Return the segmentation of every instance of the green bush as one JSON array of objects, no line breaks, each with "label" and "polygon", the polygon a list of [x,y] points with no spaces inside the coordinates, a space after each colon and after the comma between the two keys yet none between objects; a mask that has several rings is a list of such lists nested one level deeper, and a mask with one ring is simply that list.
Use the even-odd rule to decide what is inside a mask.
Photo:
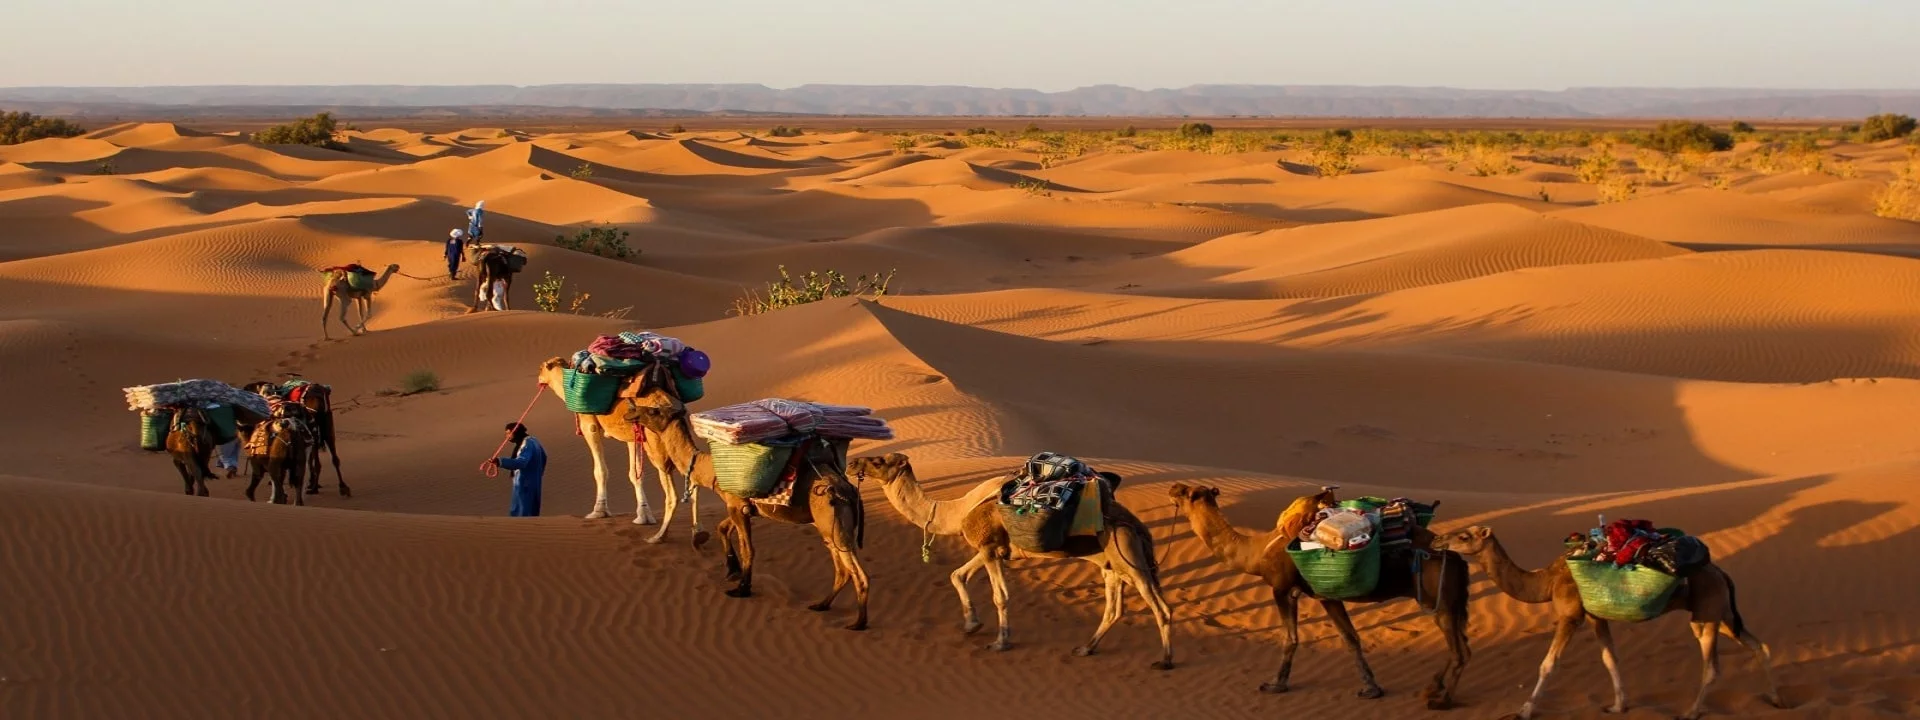
[{"label": "green bush", "polygon": [[1916,121],[1913,117],[1901,114],[1886,113],[1868,117],[1861,125],[1860,132],[1863,140],[1867,142],[1879,142],[1907,136],[1913,134],[1916,128]]},{"label": "green bush", "polygon": [[86,133],[85,129],[63,119],[36,116],[26,112],[0,112],[0,145],[12,145],[47,138],[62,138],[73,137]]},{"label": "green bush", "polygon": [[977,126],[966,130],[964,134],[967,136],[990,135],[996,135],[995,131],[982,126]]},{"label": "green bush", "polygon": [[1730,127],[1731,133],[1751,133],[1755,132],[1754,126],[1744,121],[1735,121]]},{"label": "green bush", "polygon": [[406,375],[401,381],[401,395],[411,395],[440,390],[440,380],[435,372],[423,369],[414,371]]},{"label": "green bush", "polygon": [[676,123],[668,129],[668,133],[686,133],[686,128],[681,124]]},{"label": "green bush", "polygon": [[343,146],[333,140],[337,127],[335,120],[329,112],[322,112],[312,117],[268,128],[252,135],[253,142],[264,144],[287,145],[305,145],[338,149]]},{"label": "green bush", "polygon": [[1116,133],[1116,137],[1127,138],[1137,137],[1139,131],[1132,125],[1127,125]]},{"label": "green bush", "polygon": [[798,127],[778,126],[773,128],[769,131],[769,135],[773,137],[800,137],[804,132]]},{"label": "green bush", "polygon": [[1642,147],[1668,153],[1678,153],[1690,151],[1703,152],[1713,152],[1729,150],[1733,145],[1733,139],[1728,133],[1716,130],[1702,123],[1687,121],[1666,121],[1657,126],[1653,131],[1639,142]]},{"label": "green bush", "polygon": [[603,257],[623,259],[638,254],[637,250],[631,248],[625,243],[630,234],[626,230],[607,225],[595,227],[583,228],[571,237],[560,235],[555,238],[555,245],[563,248],[592,254]]},{"label": "green bush", "polygon": [[735,300],[729,314],[737,316],[757,315],[785,308],[819,301],[824,299],[865,295],[875,297],[884,296],[895,273],[892,269],[884,274],[862,275],[850,281],[838,271],[829,270],[824,273],[813,271],[798,277],[791,276],[783,264],[779,269],[780,277],[778,281],[767,283],[765,293],[748,290]]},{"label": "green bush", "polygon": [[1202,122],[1190,122],[1181,124],[1175,133],[1181,137],[1186,138],[1209,137],[1214,134],[1214,128],[1210,124]]},{"label": "green bush", "polygon": [[579,166],[570,171],[569,175],[572,179],[579,180],[586,180],[591,179],[594,175],[592,164],[583,161]]}]

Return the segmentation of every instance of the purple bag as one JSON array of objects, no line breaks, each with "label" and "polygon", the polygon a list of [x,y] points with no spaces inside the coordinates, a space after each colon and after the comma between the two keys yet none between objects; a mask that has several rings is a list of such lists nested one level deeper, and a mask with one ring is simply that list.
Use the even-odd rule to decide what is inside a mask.
[{"label": "purple bag", "polygon": [[710,359],[704,352],[691,348],[686,348],[678,355],[678,363],[682,375],[689,378],[703,378],[710,369]]}]

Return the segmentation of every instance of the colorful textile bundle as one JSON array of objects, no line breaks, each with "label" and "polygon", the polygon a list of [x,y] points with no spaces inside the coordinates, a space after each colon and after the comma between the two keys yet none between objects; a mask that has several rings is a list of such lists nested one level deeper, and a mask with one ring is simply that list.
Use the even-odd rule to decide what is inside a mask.
[{"label": "colorful textile bundle", "polygon": [[195,379],[190,380],[127,388],[123,389],[130,410],[141,411],[179,407],[207,407],[217,405],[232,406],[243,409],[260,418],[267,417],[271,411],[266,399],[258,394],[247,392],[215,380]]},{"label": "colorful textile bundle", "polygon": [[1371,544],[1377,528],[1374,519],[1365,510],[1335,507],[1321,509],[1301,532],[1302,549],[1330,548],[1336,550],[1360,550]]},{"label": "colorful textile bundle", "polygon": [[814,434],[831,438],[888,440],[893,438],[893,432],[884,419],[871,415],[871,408],[822,404],[776,398],[770,398],[692,414],[691,421],[696,434],[710,442],[731,445],[750,444],[798,435]]},{"label": "colorful textile bundle", "polygon": [[704,377],[710,368],[710,359],[703,353],[686,345],[678,339],[649,332],[630,332],[599,336],[586,349],[576,352],[571,359],[571,367],[577,372],[588,374],[631,375],[639,374],[655,363],[664,364],[673,370],[677,380],[696,380]]},{"label": "colorful textile bundle", "polygon": [[1586,534],[1571,533],[1566,540],[1567,558],[1623,568],[1631,565],[1648,567],[1670,575],[1682,575],[1710,561],[1710,552],[1702,541],[1674,528],[1655,528],[1650,521],[1635,519],[1622,519],[1590,529]]}]

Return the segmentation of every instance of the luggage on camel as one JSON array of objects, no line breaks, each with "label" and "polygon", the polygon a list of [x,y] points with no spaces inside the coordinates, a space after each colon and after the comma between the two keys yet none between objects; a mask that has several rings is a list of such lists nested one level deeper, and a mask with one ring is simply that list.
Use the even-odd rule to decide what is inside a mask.
[{"label": "luggage on camel", "polygon": [[708,356],[677,339],[655,333],[631,331],[597,337],[588,347],[573,354],[568,367],[563,372],[563,396],[570,410],[577,413],[602,414],[610,412],[621,396],[631,397],[636,387],[631,380],[656,368],[664,368],[670,375],[674,393],[682,403],[695,402],[704,396],[704,377],[712,365]]},{"label": "luggage on camel", "polygon": [[476,260],[482,260],[489,256],[497,256],[501,258],[509,272],[516,273],[523,271],[528,262],[528,257],[524,250],[518,247],[492,244],[482,244],[474,246]]},{"label": "luggage on camel", "polygon": [[1634,622],[1648,620],[1661,614],[1686,575],[1712,561],[1709,548],[1703,542],[1676,528],[1657,528],[1647,520],[1623,519],[1600,525],[1583,534],[1571,533],[1566,540],[1566,563],[1588,613],[1611,621]]},{"label": "luggage on camel", "polygon": [[343,272],[349,287],[355,291],[370,292],[376,290],[377,272],[356,263],[330,267],[322,271],[326,273]]},{"label": "luggage on camel", "polygon": [[772,503],[790,502],[793,485],[800,473],[811,468],[817,475],[844,474],[848,448],[852,439],[892,439],[892,432],[883,419],[871,416],[869,408],[831,405],[773,398],[693,414],[690,419],[695,433],[709,442],[714,465],[716,487],[730,495]]},{"label": "luggage on camel", "polygon": [[1071,536],[1097,536],[1104,531],[1104,505],[1121,478],[1116,474],[1098,472],[1077,458],[1043,451],[1029,458],[1018,473],[1000,486],[996,510],[1012,545],[1026,552],[1041,553],[1061,550]]},{"label": "luggage on camel", "polygon": [[1300,575],[1318,597],[1343,600],[1366,596],[1377,589],[1382,560],[1415,559],[1411,532],[1430,523],[1438,503],[1424,504],[1405,498],[1362,497],[1338,502],[1336,507],[1320,509],[1289,542],[1287,551]]},{"label": "luggage on camel", "polygon": [[141,448],[151,450],[162,450],[178,409],[195,408],[203,410],[216,441],[221,445],[234,440],[238,435],[240,424],[250,426],[270,416],[271,411],[266,398],[214,380],[197,379],[169,383],[123,388],[129,409],[141,413]]},{"label": "luggage on camel", "polygon": [[168,432],[168,424],[171,418],[171,413],[156,409],[141,411],[140,420],[141,425],[140,446],[142,450],[156,452],[166,450],[165,441]]}]

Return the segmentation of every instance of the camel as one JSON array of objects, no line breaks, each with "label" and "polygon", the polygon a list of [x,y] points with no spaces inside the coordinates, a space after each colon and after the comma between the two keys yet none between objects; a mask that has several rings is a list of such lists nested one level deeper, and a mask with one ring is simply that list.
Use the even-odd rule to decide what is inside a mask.
[{"label": "camel", "polygon": [[1145,601],[1159,628],[1163,655],[1152,667],[1163,670],[1172,669],[1171,610],[1162,593],[1152,537],[1147,527],[1116,499],[1105,506],[1107,530],[1095,538],[1072,538],[1061,552],[1029,553],[1012,546],[993,501],[1006,477],[986,480],[958,500],[930,501],[925,494],[906,455],[894,453],[881,457],[860,457],[849,462],[849,472],[862,484],[868,478],[878,479],[891,505],[910,522],[929,535],[959,535],[976,551],[973,558],[949,575],[963,610],[963,631],[969,635],[982,629],[966,586],[975,571],[986,568],[992,586],[999,626],[995,641],[985,647],[999,652],[1011,648],[1007,606],[1009,595],[1004,576],[1004,562],[1014,558],[1078,558],[1099,567],[1105,591],[1105,610],[1091,640],[1073,651],[1076,656],[1094,655],[1101,641],[1124,612],[1123,582],[1132,586]]},{"label": "camel", "polygon": [[[475,305],[468,312],[488,310],[491,301],[498,300],[492,306],[500,310],[507,310],[514,276],[518,273],[509,266],[506,256],[509,252],[494,245],[475,245],[472,250],[474,263],[477,268]],[[497,279],[503,286],[496,292],[493,284]]]},{"label": "camel", "polygon": [[[707,537],[699,520],[698,499],[690,480],[683,497],[675,494],[672,471],[677,467],[685,474],[691,464],[677,464],[662,432],[670,427],[687,425],[685,406],[675,396],[672,381],[659,384],[642,398],[624,399],[605,415],[576,414],[576,426],[586,442],[593,460],[596,500],[586,519],[609,518],[605,460],[601,446],[602,439],[610,438],[627,445],[628,478],[635,491],[637,507],[633,525],[660,525],[660,529],[646,541],[656,544],[664,540],[680,499],[686,499],[690,504],[695,545],[703,544]],[[656,520],[648,501],[643,480],[642,457],[651,461],[663,489],[666,523]],[[564,371],[569,365],[563,358],[556,357],[546,360],[540,367],[538,379],[543,386],[564,400]],[[653,411],[645,418],[665,420],[658,428],[648,428],[634,418],[642,407]],[[691,428],[680,427],[688,436],[690,445]]]},{"label": "camel", "polygon": [[[377,278],[371,290],[359,290],[352,287],[348,279],[349,270],[337,268],[325,270],[326,282],[323,291],[323,311],[322,316],[323,336],[330,340],[327,317],[333,308],[337,297],[340,301],[339,322],[348,329],[352,336],[364,333],[371,314],[371,296],[383,288],[399,269],[398,264],[389,264]],[[362,317],[361,323],[357,329],[347,321],[347,310],[349,305],[356,305]]]},{"label": "camel", "polygon": [[271,475],[270,504],[287,504],[289,491],[294,505],[304,505],[304,497],[300,488],[303,473],[318,473],[319,464],[316,434],[305,407],[285,401],[276,407],[274,416],[256,425],[247,443],[247,452],[252,478],[245,493],[249,503],[255,500],[256,490],[264,477]]},{"label": "camel", "polygon": [[[1315,598],[1351,651],[1364,685],[1357,695],[1366,700],[1385,695],[1373,675],[1346,607],[1346,602],[1380,602],[1412,597],[1420,608],[1429,611],[1451,649],[1447,664],[1424,691],[1428,709],[1441,710],[1453,707],[1453,694],[1471,654],[1465,631],[1467,625],[1470,571],[1466,559],[1447,551],[1414,564],[1382,561],[1377,589],[1365,597],[1345,601],[1316,597],[1284,549],[1312,514],[1335,503],[1332,488],[1323,488],[1320,494],[1298,498],[1273,531],[1251,535],[1231,525],[1218,509],[1218,488],[1175,483],[1168,489],[1176,507],[1186,516],[1195,533],[1222,565],[1263,579],[1271,590],[1285,630],[1282,661],[1274,679],[1260,686],[1261,692],[1287,693],[1292,665],[1299,644],[1298,597]],[[1417,531],[1415,541],[1419,547],[1428,533]]]},{"label": "camel", "polygon": [[[658,522],[662,527],[645,541],[658,544],[665,538],[679,501],[689,501],[694,545],[699,548],[709,537],[700,524],[696,485],[717,492],[728,506],[728,517],[718,525],[727,559],[728,578],[737,582],[726,594],[738,598],[751,597],[753,550],[750,519],[757,514],[782,522],[813,525],[827,546],[836,576],[830,594],[808,609],[825,612],[849,582],[854,586],[858,617],[847,629],[863,630],[867,627],[868,577],[857,557],[864,535],[864,509],[857,489],[842,476],[821,478],[817,463],[810,463],[797,480],[792,495],[807,502],[794,506],[759,503],[724,492],[717,488],[711,455],[697,449],[685,406],[670,379],[654,379],[637,397],[622,399],[607,415],[576,414],[576,422],[594,459],[597,499],[588,519],[608,518],[604,459],[599,445],[602,438],[610,437],[628,445],[629,480],[634,486],[639,507],[633,524],[648,525]],[[656,522],[647,504],[639,455],[644,451],[657,472],[666,498],[663,519]],[[538,380],[557,395],[562,394],[565,359],[554,357],[542,363]],[[675,468],[687,476],[684,494],[676,496],[673,480]]]},{"label": "camel", "polygon": [[208,464],[218,445],[211,424],[204,411],[197,408],[174,409],[169,425],[165,446],[185,484],[185,495],[205,497],[210,495],[205,481],[215,476]]},{"label": "camel", "polygon": [[[307,383],[301,392],[298,404],[306,409],[313,434],[311,471],[307,473],[305,494],[318,494],[321,490],[319,480],[318,451],[324,448],[329,454],[339,488],[339,494],[343,497],[351,497],[351,490],[344,480],[338,455],[334,413],[331,401],[331,386],[317,383]],[[242,390],[270,397],[281,397],[281,385],[269,381],[256,381],[243,386]],[[243,438],[251,434],[243,428]]]},{"label": "camel", "polygon": [[[1576,627],[1584,620],[1590,620],[1614,689],[1614,704],[1606,710],[1617,714],[1626,711],[1627,699],[1612,640],[1609,621],[1588,614],[1563,555],[1543,569],[1527,571],[1518,567],[1489,527],[1473,526],[1436,538],[1432,546],[1479,559],[1486,574],[1505,595],[1529,604],[1551,603],[1557,618],[1555,633],[1539,671],[1536,687],[1517,715],[1523,719],[1530,718],[1547,681]],[[1736,606],[1734,582],[1725,571],[1710,562],[1688,574],[1661,614],[1682,611],[1689,612],[1691,629],[1701,651],[1703,665],[1700,689],[1689,711],[1681,717],[1691,720],[1701,717],[1707,692],[1718,675],[1717,639],[1720,632],[1738,641],[1755,655],[1769,685],[1764,699],[1775,707],[1782,707],[1772,670],[1770,648],[1748,630]]]}]

